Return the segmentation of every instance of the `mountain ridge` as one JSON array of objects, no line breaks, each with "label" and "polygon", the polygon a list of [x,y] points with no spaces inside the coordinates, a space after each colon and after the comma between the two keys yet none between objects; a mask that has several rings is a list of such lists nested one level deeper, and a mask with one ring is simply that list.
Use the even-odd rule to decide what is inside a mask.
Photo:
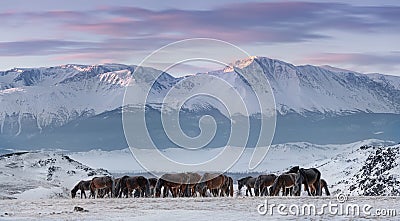
[{"label": "mountain ridge", "polygon": [[[0,137],[8,142],[0,144],[9,146],[19,142],[18,137],[25,137],[24,146],[39,134],[57,130],[67,125],[69,133],[74,133],[73,128],[82,126],[82,130],[93,135],[98,125],[90,128],[81,124],[102,120],[109,112],[115,121],[121,121],[119,117],[112,112],[126,105],[133,107],[144,104],[135,102],[124,105],[123,101],[126,85],[136,85],[135,97],[140,98],[146,95],[142,88],[151,82],[151,76],[162,72],[150,67],[144,67],[140,73],[135,72],[137,66],[120,64],[86,65],[67,64],[53,67],[29,68],[16,68],[0,73]],[[363,74],[336,68],[305,65],[296,66],[283,61],[258,56],[255,56],[236,61],[232,64],[249,73],[260,70],[267,78],[274,94],[277,112],[286,129],[279,129],[278,119],[278,131],[285,133],[292,130],[288,119],[296,118],[295,122],[311,124],[317,126],[330,127],[325,123],[318,125],[313,123],[325,119],[332,124],[332,117],[343,117],[357,114],[361,116],[346,118],[356,121],[357,127],[377,127],[367,131],[360,139],[373,138],[383,138],[368,134],[385,130],[381,126],[384,119],[381,115],[372,117],[373,122],[360,125],[360,119],[369,119],[362,113],[381,114],[396,114],[389,117],[397,122],[396,116],[400,114],[400,77],[378,74]],[[253,116],[257,115],[257,100],[249,85],[230,66],[219,70],[176,78],[164,72],[151,88],[148,98],[147,110],[154,112],[153,117],[164,106],[166,111],[176,108],[176,102],[183,100],[189,92],[227,93],[232,99],[230,103],[235,103],[230,90],[226,91],[221,90],[216,82],[210,82],[208,78],[201,78],[211,75],[222,79],[232,85],[232,89],[236,90],[244,100],[249,109],[249,113],[229,113],[218,101],[203,97],[188,100],[182,108],[189,120],[195,121],[186,128],[192,128],[190,134],[197,134],[198,128],[196,121],[200,116],[211,112],[220,117],[217,121],[228,125],[230,117]],[[170,89],[179,86],[177,94],[169,104],[162,101]],[[110,123],[120,133],[119,123]],[[119,134],[106,139],[121,138]],[[346,124],[342,130],[347,131]],[[290,139],[287,141],[304,141]],[[276,137],[284,137],[283,133]],[[60,148],[66,144],[60,143]],[[312,142],[320,142],[311,139]]]}]

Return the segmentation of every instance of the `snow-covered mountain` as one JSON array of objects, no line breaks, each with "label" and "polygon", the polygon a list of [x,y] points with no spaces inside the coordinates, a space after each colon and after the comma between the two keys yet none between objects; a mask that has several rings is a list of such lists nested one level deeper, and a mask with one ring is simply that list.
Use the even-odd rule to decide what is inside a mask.
[{"label": "snow-covered mountain", "polygon": [[109,175],[109,172],[101,168],[93,169],[81,163],[58,151],[36,151],[34,152],[16,152],[3,155],[0,156],[0,185],[2,189],[0,195],[0,199],[5,198],[35,199],[44,198],[49,198],[70,197],[70,190],[81,180],[89,180],[95,176]]},{"label": "snow-covered mountain", "polygon": [[[67,65],[45,68],[16,68],[0,73],[0,145],[9,147],[18,146],[26,146],[30,143],[37,146],[45,147],[41,143],[45,133],[48,138],[51,132],[62,138],[64,134],[73,133],[75,127],[81,136],[83,131],[87,131],[86,136],[108,136],[112,131],[97,135],[95,129],[100,132],[99,125],[89,127],[87,123],[100,118],[104,121],[111,117],[119,122],[108,122],[115,131],[121,132],[120,118],[114,116],[121,110],[125,88],[128,84],[136,85],[135,96],[144,97],[143,85],[148,85],[151,81],[150,75],[158,74],[158,70],[146,67],[139,73],[133,74],[137,67],[118,64],[105,64],[103,65]],[[292,118],[293,114],[297,117],[310,123],[329,117],[347,117],[356,114],[394,114],[396,121],[400,110],[400,77],[372,74],[367,75],[331,67],[297,66],[282,61],[261,57],[251,57],[233,63],[247,73],[261,69],[270,82],[275,98],[278,114],[283,120]],[[217,84],[202,76],[214,76],[228,82],[244,99],[249,108],[251,114],[256,113],[258,104],[250,87],[231,67],[225,69],[178,78],[177,79],[164,72],[152,87],[147,106],[154,111],[159,111],[164,96],[177,85],[179,89],[171,103],[163,103],[169,108],[175,108],[173,101],[180,101],[190,91],[227,93],[232,97],[232,104],[236,99],[231,94],[231,90],[221,91]],[[194,119],[198,119],[197,115],[206,114],[211,111],[221,117],[220,122],[229,122],[229,117],[226,110],[214,99],[202,97],[185,103],[184,110]],[[68,148],[68,144],[61,142],[52,142],[56,147]],[[125,140],[115,142],[117,146],[124,146]],[[382,128],[373,129],[373,133],[381,132]],[[84,143],[97,148],[97,143]],[[141,105],[133,101],[129,106]],[[121,133],[111,137],[120,139]],[[377,120],[374,125],[380,125],[381,120]],[[237,117],[247,113],[238,112]],[[185,84],[180,84],[180,80],[185,80]],[[104,142],[105,138],[100,142],[109,144],[111,142]],[[295,139],[284,141],[301,141]],[[371,138],[366,135],[362,139]]]}]

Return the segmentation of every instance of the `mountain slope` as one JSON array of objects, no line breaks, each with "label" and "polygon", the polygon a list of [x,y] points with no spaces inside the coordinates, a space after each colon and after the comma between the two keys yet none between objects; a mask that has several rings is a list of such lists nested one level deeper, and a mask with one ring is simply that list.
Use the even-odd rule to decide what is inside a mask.
[{"label": "mountain slope", "polygon": [[70,190],[75,184],[81,180],[89,180],[95,176],[110,175],[105,169],[94,169],[72,159],[66,155],[55,151],[37,151],[35,152],[20,152],[8,154],[0,156],[0,176],[2,191],[0,194],[0,198],[17,198],[26,199],[64,197],[70,197]]},{"label": "mountain slope", "polygon": [[[126,86],[131,83],[135,88],[135,98],[145,97],[143,87],[151,83],[150,75],[159,74],[158,70],[146,67],[142,72],[133,74],[137,67],[119,64],[105,64],[103,65],[67,65],[45,68],[17,68],[0,73],[0,146],[7,147],[56,147],[69,148],[73,147],[102,148],[113,144],[122,147],[126,144],[123,136],[119,110],[122,106]],[[282,61],[261,57],[252,57],[234,62],[235,67],[242,68],[245,72],[260,71],[268,78],[274,94],[278,113],[278,118],[276,142],[310,141],[316,143],[323,143],[322,139],[314,139],[320,135],[314,135],[310,132],[321,127],[328,129],[323,137],[335,137],[335,132],[357,129],[360,134],[351,139],[338,140],[337,143],[350,142],[360,139],[375,138],[397,140],[397,136],[390,135],[397,126],[385,123],[385,119],[392,119],[391,122],[398,122],[400,114],[400,77],[371,74],[367,75],[331,67],[297,66]],[[175,78],[165,72],[152,86],[148,99],[149,116],[159,115],[164,96],[177,85],[179,89],[174,98],[168,103],[163,103],[170,110],[190,92],[224,93],[227,97],[232,97],[232,104],[236,103],[237,98],[232,95],[232,90],[221,90],[217,83],[209,80],[206,76],[215,76],[229,83],[241,96],[248,106],[250,117],[258,112],[257,99],[248,84],[228,66],[224,69],[180,78]],[[230,116],[222,104],[216,100],[205,96],[200,96],[186,102],[182,111],[187,113],[180,119],[188,125],[182,125],[188,134],[196,135],[199,131],[197,121],[201,116],[211,113],[224,128],[229,126]],[[166,147],[171,147],[162,133],[161,122],[150,118],[150,123],[156,130],[154,137]],[[140,105],[139,99],[128,104],[134,108]],[[335,121],[342,122],[345,117],[349,121],[339,127]],[[248,114],[240,112],[230,114],[240,117]],[[214,146],[219,146],[225,138],[216,141]],[[293,118],[297,125],[291,125]],[[185,80],[185,84],[180,84],[180,80]],[[371,116],[364,117],[365,112]],[[337,137],[343,136],[337,132]],[[376,136],[383,133],[383,137]],[[356,119],[367,120],[362,122]]]}]

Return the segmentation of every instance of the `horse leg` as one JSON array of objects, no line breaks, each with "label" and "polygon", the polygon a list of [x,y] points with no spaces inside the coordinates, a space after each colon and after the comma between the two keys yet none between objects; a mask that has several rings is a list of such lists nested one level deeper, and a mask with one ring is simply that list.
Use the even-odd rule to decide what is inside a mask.
[{"label": "horse leg", "polygon": [[165,186],[163,188],[163,198],[165,198],[167,194],[168,188],[169,187]]},{"label": "horse leg", "polygon": [[310,192],[309,188],[307,184],[304,184],[304,186],[309,196],[312,196]]},{"label": "horse leg", "polygon": [[86,200],[86,197],[87,199],[86,194],[84,189],[81,189],[81,198],[82,200],[82,195],[86,196],[85,197]]},{"label": "horse leg", "polygon": [[264,192],[264,196],[268,196],[269,195],[268,188],[267,186],[263,188],[265,189]]}]

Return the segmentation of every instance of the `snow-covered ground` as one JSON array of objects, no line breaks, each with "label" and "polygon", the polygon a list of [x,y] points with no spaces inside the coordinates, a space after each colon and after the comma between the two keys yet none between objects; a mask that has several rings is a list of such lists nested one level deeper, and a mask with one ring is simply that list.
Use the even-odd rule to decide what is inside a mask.
[{"label": "snow-covered ground", "polygon": [[[35,219],[46,220],[173,220],[177,221],[184,220],[191,220],[202,221],[217,220],[221,221],[228,220],[322,220],[399,220],[399,214],[400,202],[399,197],[350,197],[343,203],[338,202],[336,197],[330,197],[252,197],[245,197],[191,198],[145,198],[99,199],[93,200],[70,199],[26,200],[0,200],[0,219],[9,220],[31,220]],[[346,208],[341,211],[333,209],[330,213],[328,207],[324,209],[324,213],[320,215],[323,204],[337,204],[339,208],[345,208],[349,205],[356,205],[361,209],[359,215],[355,215],[350,211],[350,216],[346,215]],[[289,215],[280,215],[276,206],[272,213],[268,210],[265,215],[259,214],[264,212],[264,208],[258,205],[266,205],[266,201],[269,209],[272,204],[287,206],[281,211]],[[317,215],[302,212],[305,205],[315,205]],[[377,216],[383,211],[394,214],[393,209],[396,210],[395,215]],[[86,211],[79,212],[74,210],[77,205]],[[366,206],[371,209],[362,210]],[[296,208],[291,210],[293,213],[289,212],[289,208]],[[293,215],[297,211],[299,215]]]},{"label": "snow-covered ground", "polygon": [[[114,151],[93,150],[88,152],[40,151],[0,156],[0,220],[30,220],[34,219],[49,220],[124,220],[128,219],[145,220],[186,220],[190,219],[201,220],[236,220],[250,219],[261,220],[276,220],[284,218],[289,220],[308,219],[316,219],[349,220],[350,216],[332,216],[327,211],[324,215],[310,216],[279,215],[276,209],[273,215],[260,215],[256,208],[268,199],[268,205],[283,204],[288,207],[294,205],[300,206],[310,203],[319,208],[325,203],[338,203],[336,195],[345,194],[348,200],[342,204],[354,204],[371,206],[371,215],[362,213],[354,219],[371,219],[398,220],[399,210],[396,217],[376,216],[378,209],[400,209],[399,179],[400,169],[400,145],[378,140],[367,140],[343,145],[316,145],[308,143],[292,143],[273,145],[264,161],[253,171],[248,170],[248,160],[252,153],[252,149],[246,149],[242,157],[228,172],[237,176],[247,176],[250,172],[278,174],[295,165],[306,167],[317,167],[328,184],[332,195],[320,197],[309,197],[304,193],[299,197],[246,197],[242,194],[238,195],[235,183],[235,197],[181,198],[169,198],[87,199],[70,199],[69,190],[80,180],[108,174],[119,176],[124,173],[136,173],[145,172],[134,159],[129,149]],[[218,153],[218,149],[197,150],[192,157],[198,161],[211,155]],[[170,156],[180,154],[179,149],[168,149],[163,152]],[[82,212],[74,211],[76,205],[87,211]],[[163,168],[167,172],[173,171],[173,168]],[[381,196],[366,197],[361,195],[375,195]],[[188,155],[186,160],[191,160]]]}]

